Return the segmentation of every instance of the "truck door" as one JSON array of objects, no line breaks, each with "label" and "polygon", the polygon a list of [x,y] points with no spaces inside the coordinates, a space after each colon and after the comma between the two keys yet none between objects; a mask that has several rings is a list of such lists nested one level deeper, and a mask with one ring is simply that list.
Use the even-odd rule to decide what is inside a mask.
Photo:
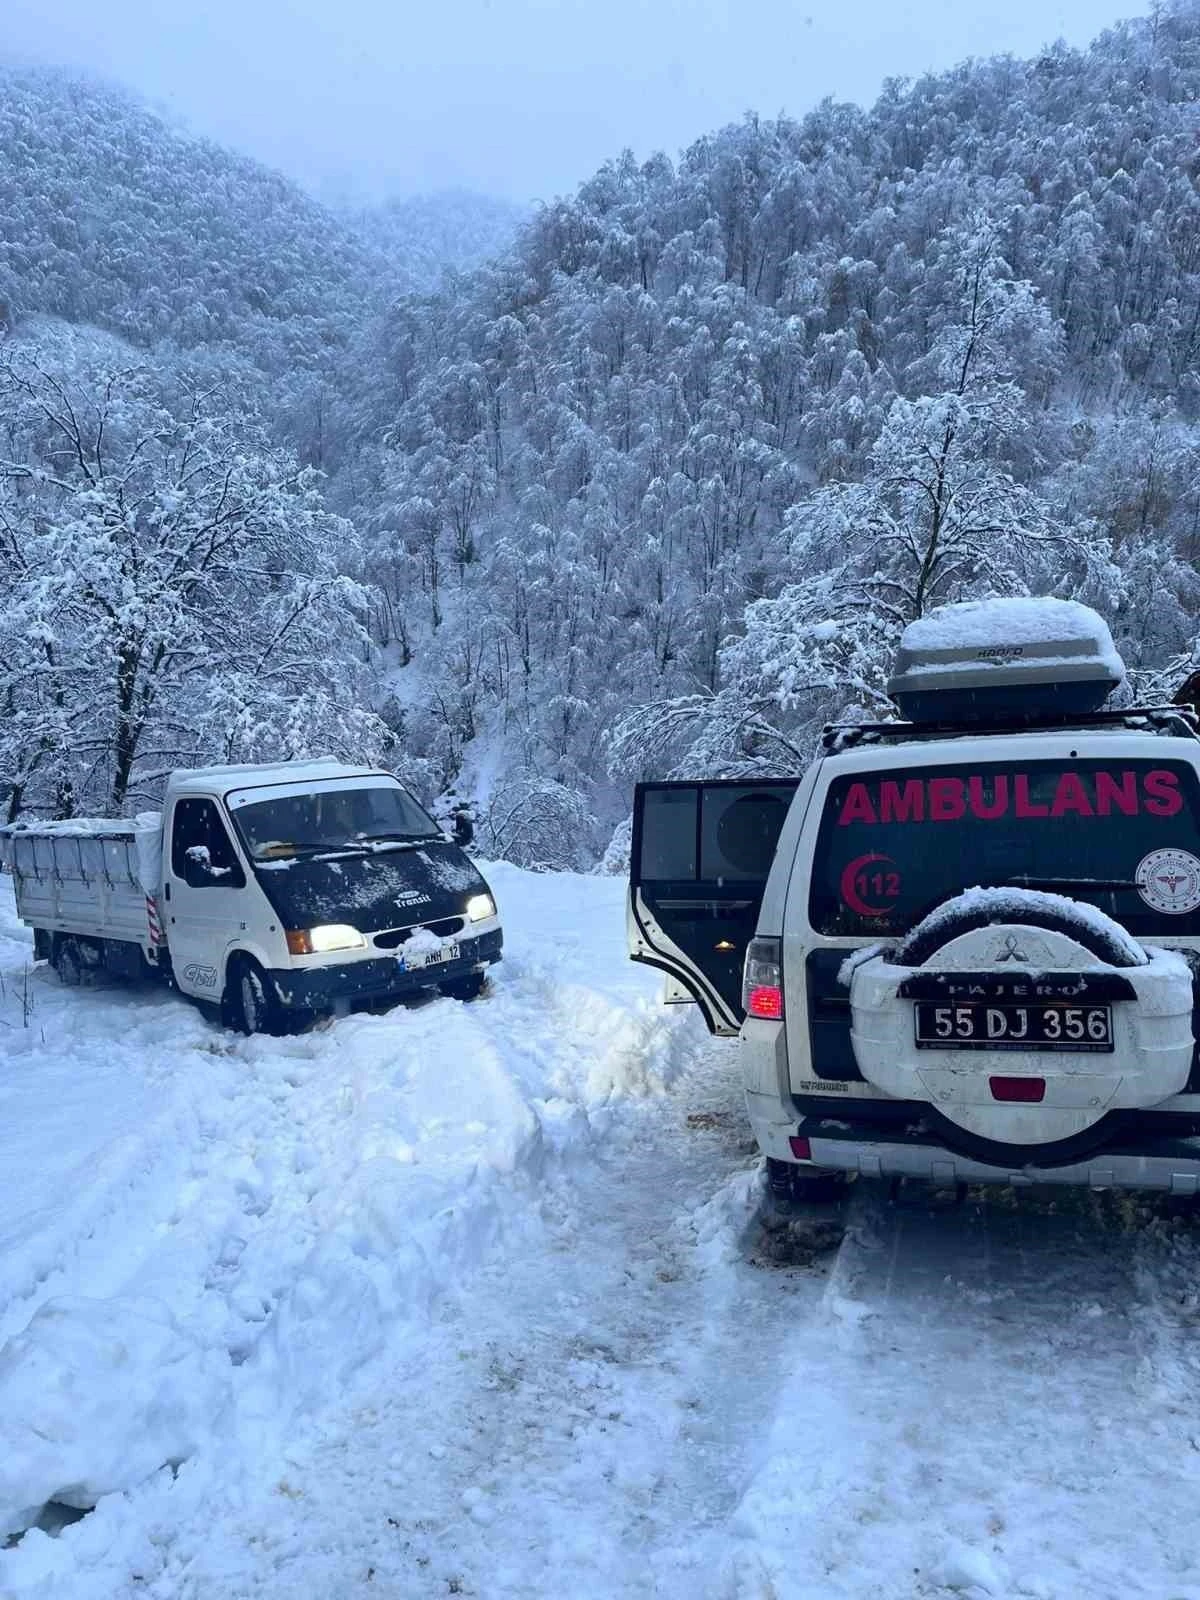
[{"label": "truck door", "polygon": [[670,983],[684,987],[698,1002],[711,1033],[736,1035],[744,1018],[741,1002],[742,969],[746,945],[755,932],[762,898],[780,832],[800,779],[775,779],[761,782],[732,781],[644,783],[635,789],[628,919],[631,959],[664,970]]},{"label": "truck door", "polygon": [[224,955],[245,921],[246,877],[218,806],[211,798],[189,797],[176,800],[170,820],[169,846],[164,863],[166,928],[175,981],[183,992],[199,998],[219,999]]}]

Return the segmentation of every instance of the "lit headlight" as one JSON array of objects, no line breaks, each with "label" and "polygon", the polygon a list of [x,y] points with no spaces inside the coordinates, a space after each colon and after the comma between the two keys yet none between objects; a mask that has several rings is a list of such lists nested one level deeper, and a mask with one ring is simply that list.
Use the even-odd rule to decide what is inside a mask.
[{"label": "lit headlight", "polygon": [[353,926],[332,924],[319,926],[306,930],[292,930],[287,933],[288,948],[291,954],[299,955],[365,948],[367,939]]},{"label": "lit headlight", "polygon": [[480,921],[496,915],[496,906],[492,897],[488,892],[471,896],[466,905],[466,916],[471,921]]}]

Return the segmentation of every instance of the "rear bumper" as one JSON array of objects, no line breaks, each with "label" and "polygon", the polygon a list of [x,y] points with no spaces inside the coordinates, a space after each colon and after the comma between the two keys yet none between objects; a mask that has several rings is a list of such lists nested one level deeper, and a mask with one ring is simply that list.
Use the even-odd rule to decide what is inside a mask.
[{"label": "rear bumper", "polygon": [[1034,1166],[1012,1169],[986,1164],[919,1140],[879,1140],[840,1133],[832,1138],[809,1134],[813,1165],[818,1167],[853,1172],[869,1178],[912,1177],[940,1185],[961,1183],[1019,1186],[1046,1184],[1103,1189],[1156,1190],[1181,1195],[1200,1194],[1200,1139],[1161,1140],[1139,1148],[1105,1149],[1075,1163],[1042,1168]]},{"label": "rear bumper", "polygon": [[929,1129],[909,1126],[922,1115],[922,1106],[894,1101],[895,1121],[869,1120],[851,1085],[834,1082],[813,1084],[823,1103],[804,1106],[791,1091],[783,1024],[776,1023],[745,1024],[742,1033],[741,1047],[746,1104],[756,1141],[765,1156],[797,1165],[789,1140],[799,1134],[810,1140],[811,1166],[877,1178],[910,1177],[942,1185],[961,1183],[1021,1186],[1043,1184],[1100,1189],[1154,1190],[1184,1195],[1200,1194],[1200,1139],[1195,1110],[1147,1115],[1145,1127],[1125,1129],[1107,1146],[1066,1163],[1039,1167],[1035,1164],[1004,1166],[976,1159],[946,1148]]},{"label": "rear bumper", "polygon": [[343,1003],[367,1003],[401,999],[446,982],[462,978],[501,959],[503,936],[499,927],[476,938],[459,940],[460,954],[455,960],[409,972],[402,969],[394,957],[374,958],[307,969],[278,969],[271,972],[283,1006],[300,1011],[321,1011]]}]

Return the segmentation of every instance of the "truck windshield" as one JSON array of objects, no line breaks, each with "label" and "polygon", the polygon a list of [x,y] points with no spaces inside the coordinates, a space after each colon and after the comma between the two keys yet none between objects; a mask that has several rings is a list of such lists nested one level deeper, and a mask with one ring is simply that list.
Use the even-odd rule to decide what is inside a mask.
[{"label": "truck windshield", "polygon": [[1080,760],[966,764],[870,771],[837,778],[827,792],[812,868],[809,907],[810,925],[821,934],[877,937],[905,933],[938,904],[971,887],[1021,886],[1060,894],[1095,905],[1136,935],[1200,934],[1200,795],[1192,766],[1161,760]]},{"label": "truck windshield", "polygon": [[259,862],[287,859],[347,849],[367,850],[440,836],[438,828],[421,806],[399,785],[381,784],[273,797],[259,801],[240,797],[231,802],[231,811],[251,860]]}]

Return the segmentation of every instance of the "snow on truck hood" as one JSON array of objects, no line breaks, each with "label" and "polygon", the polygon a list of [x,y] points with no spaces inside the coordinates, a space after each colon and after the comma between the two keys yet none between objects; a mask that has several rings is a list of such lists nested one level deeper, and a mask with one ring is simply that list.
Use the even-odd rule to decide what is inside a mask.
[{"label": "snow on truck hood", "polygon": [[487,890],[487,883],[459,846],[435,837],[422,844],[361,853],[331,851],[328,856],[287,858],[255,864],[258,880],[286,927],[304,927],[328,923],[346,923],[366,934],[462,914],[467,898]]}]

